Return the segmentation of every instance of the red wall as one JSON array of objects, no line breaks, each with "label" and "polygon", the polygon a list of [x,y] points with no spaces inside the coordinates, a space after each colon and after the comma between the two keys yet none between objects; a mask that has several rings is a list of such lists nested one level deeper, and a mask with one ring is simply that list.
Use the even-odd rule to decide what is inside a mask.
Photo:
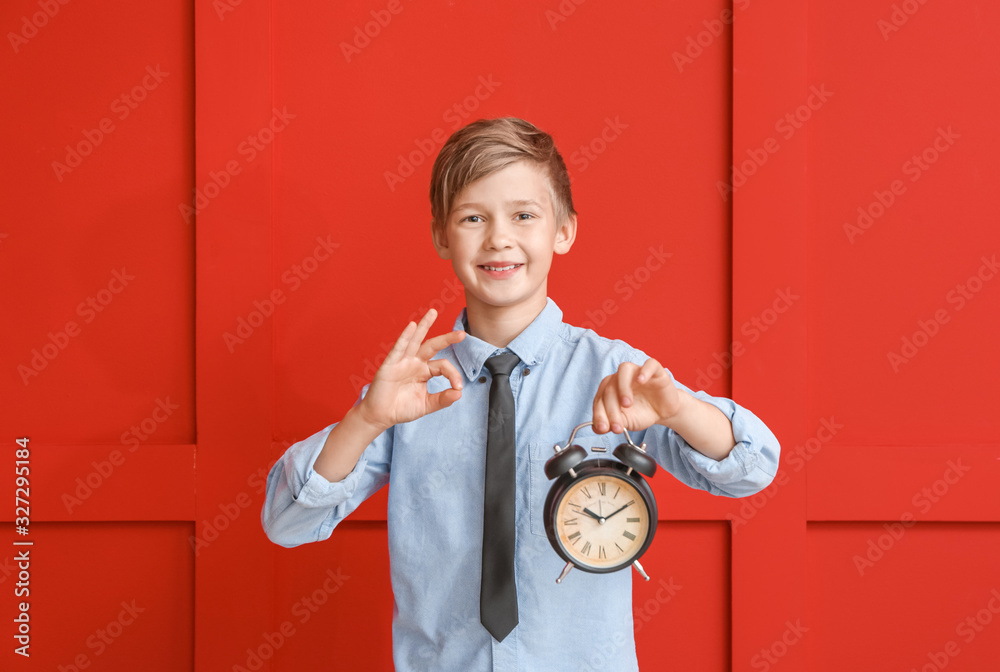
[{"label": "red wall", "polygon": [[[269,670],[320,669],[359,638],[372,644],[344,665],[391,670],[390,600],[383,492],[370,500],[326,542],[286,550],[268,542],[259,526],[264,477],[286,446],[341,418],[407,321],[433,304],[441,314],[434,333],[446,331],[464,304],[451,271],[430,245],[427,188],[432,160],[448,133],[476,117],[524,116],[553,134],[569,164],[581,226],[575,247],[554,263],[549,290],[569,321],[627,341],[663,361],[685,384],[732,397],[764,418],[783,442],[782,469],[772,487],[754,498],[728,501],[656,478],[661,530],[644,563],[654,581],[635,587],[636,640],[643,670],[992,669],[1000,655],[1000,521],[996,335],[1000,325],[996,211],[998,81],[1000,10],[984,3],[683,3],[391,2],[137,4],[11,0],[0,9],[8,50],[3,57],[6,217],[0,231],[6,329],[2,480],[6,549],[0,551],[0,615],[14,636],[19,602],[30,603],[30,660],[2,649],[3,669],[232,670],[260,650]],[[24,537],[14,532],[16,438],[29,437],[30,525]],[[30,595],[17,597],[17,553],[30,549]],[[651,248],[670,257],[662,269],[647,265]]]}]

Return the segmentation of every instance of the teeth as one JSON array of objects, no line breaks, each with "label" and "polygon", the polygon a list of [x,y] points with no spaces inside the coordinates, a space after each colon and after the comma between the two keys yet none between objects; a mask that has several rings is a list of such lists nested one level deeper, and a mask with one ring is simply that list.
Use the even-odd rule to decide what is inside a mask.
[{"label": "teeth", "polygon": [[502,271],[509,270],[514,268],[518,265],[516,264],[512,265],[503,267],[499,267],[485,266],[486,270],[497,271]]}]

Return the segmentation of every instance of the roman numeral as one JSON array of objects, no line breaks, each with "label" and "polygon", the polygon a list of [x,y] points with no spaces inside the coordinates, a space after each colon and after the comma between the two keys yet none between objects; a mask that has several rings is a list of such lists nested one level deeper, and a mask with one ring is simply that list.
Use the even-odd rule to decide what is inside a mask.
[{"label": "roman numeral", "polygon": [[600,482],[602,483],[598,483],[598,488],[601,495],[604,496],[606,495],[606,483]]},{"label": "roman numeral", "polygon": [[613,497],[613,499],[617,498],[618,494],[619,494],[621,489],[619,485]]},{"label": "roman numeral", "polygon": [[623,548],[616,542],[615,545],[621,553],[623,553],[625,552]]},{"label": "roman numeral", "polygon": [[585,487],[581,488],[581,491],[587,499],[591,499],[592,498],[592,494],[590,492],[587,488],[588,487]]},{"label": "roman numeral", "polygon": [[599,547],[599,558],[602,559],[606,559],[607,557],[603,544]]},{"label": "roman numeral", "polygon": [[636,539],[636,535],[633,534],[628,531],[623,531],[623,536],[627,538],[631,541],[633,541]]},{"label": "roman numeral", "polygon": [[589,555],[589,551],[591,547],[591,543],[589,541],[584,544],[581,550],[584,555]]},{"label": "roman numeral", "polygon": [[579,505],[571,502],[570,501],[569,506],[574,507],[578,512],[582,512],[582,507]]},{"label": "roman numeral", "polygon": [[638,523],[640,522],[640,518],[638,517],[629,517],[626,519],[627,523]]},{"label": "roman numeral", "polygon": [[[563,524],[567,526],[572,525],[578,525],[579,519],[577,518],[574,518],[570,519],[564,519]],[[634,519],[637,520],[639,519]]]},{"label": "roman numeral", "polygon": [[568,539],[575,545],[581,536],[581,533],[578,531],[568,536]]}]

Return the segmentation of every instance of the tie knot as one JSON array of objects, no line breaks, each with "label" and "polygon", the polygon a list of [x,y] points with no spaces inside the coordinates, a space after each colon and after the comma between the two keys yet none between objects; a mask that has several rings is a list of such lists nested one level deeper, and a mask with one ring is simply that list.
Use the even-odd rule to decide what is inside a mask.
[{"label": "tie knot", "polygon": [[486,360],[485,365],[494,377],[500,375],[509,376],[510,372],[516,367],[520,360],[518,356],[511,352],[496,355]]}]

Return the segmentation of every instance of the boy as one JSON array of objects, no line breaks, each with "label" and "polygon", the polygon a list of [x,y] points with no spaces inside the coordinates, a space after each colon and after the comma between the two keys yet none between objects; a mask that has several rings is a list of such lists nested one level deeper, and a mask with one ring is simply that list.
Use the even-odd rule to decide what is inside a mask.
[{"label": "boy", "polygon": [[[675,384],[669,372],[638,349],[562,322],[562,312],[546,292],[552,254],[567,254],[574,242],[577,222],[566,168],[550,136],[519,118],[479,120],[455,132],[442,148],[431,171],[432,239],[439,256],[450,261],[465,290],[466,304],[450,333],[423,340],[437,315],[431,308],[416,325],[410,321],[377,372],[343,420],[290,447],[270,471],[261,521],[270,540],[287,547],[329,538],[335,526],[376,490],[389,482],[388,535],[394,604],[393,653],[396,670],[581,670],[598,660],[602,670],[637,670],[631,608],[631,570],[607,574],[574,572],[560,585],[554,583],[564,564],[552,549],[543,528],[542,507],[551,482],[544,476],[544,463],[577,424],[592,419],[597,437],[580,443],[616,447],[623,427],[663,467],[687,485],[730,497],[750,496],[768,485],[777,471],[778,441],[759,419],[733,402]],[[514,422],[492,405],[508,384]],[[506,428],[513,439],[506,464],[493,452]],[[513,499],[507,510],[499,501],[507,479]]]}]

